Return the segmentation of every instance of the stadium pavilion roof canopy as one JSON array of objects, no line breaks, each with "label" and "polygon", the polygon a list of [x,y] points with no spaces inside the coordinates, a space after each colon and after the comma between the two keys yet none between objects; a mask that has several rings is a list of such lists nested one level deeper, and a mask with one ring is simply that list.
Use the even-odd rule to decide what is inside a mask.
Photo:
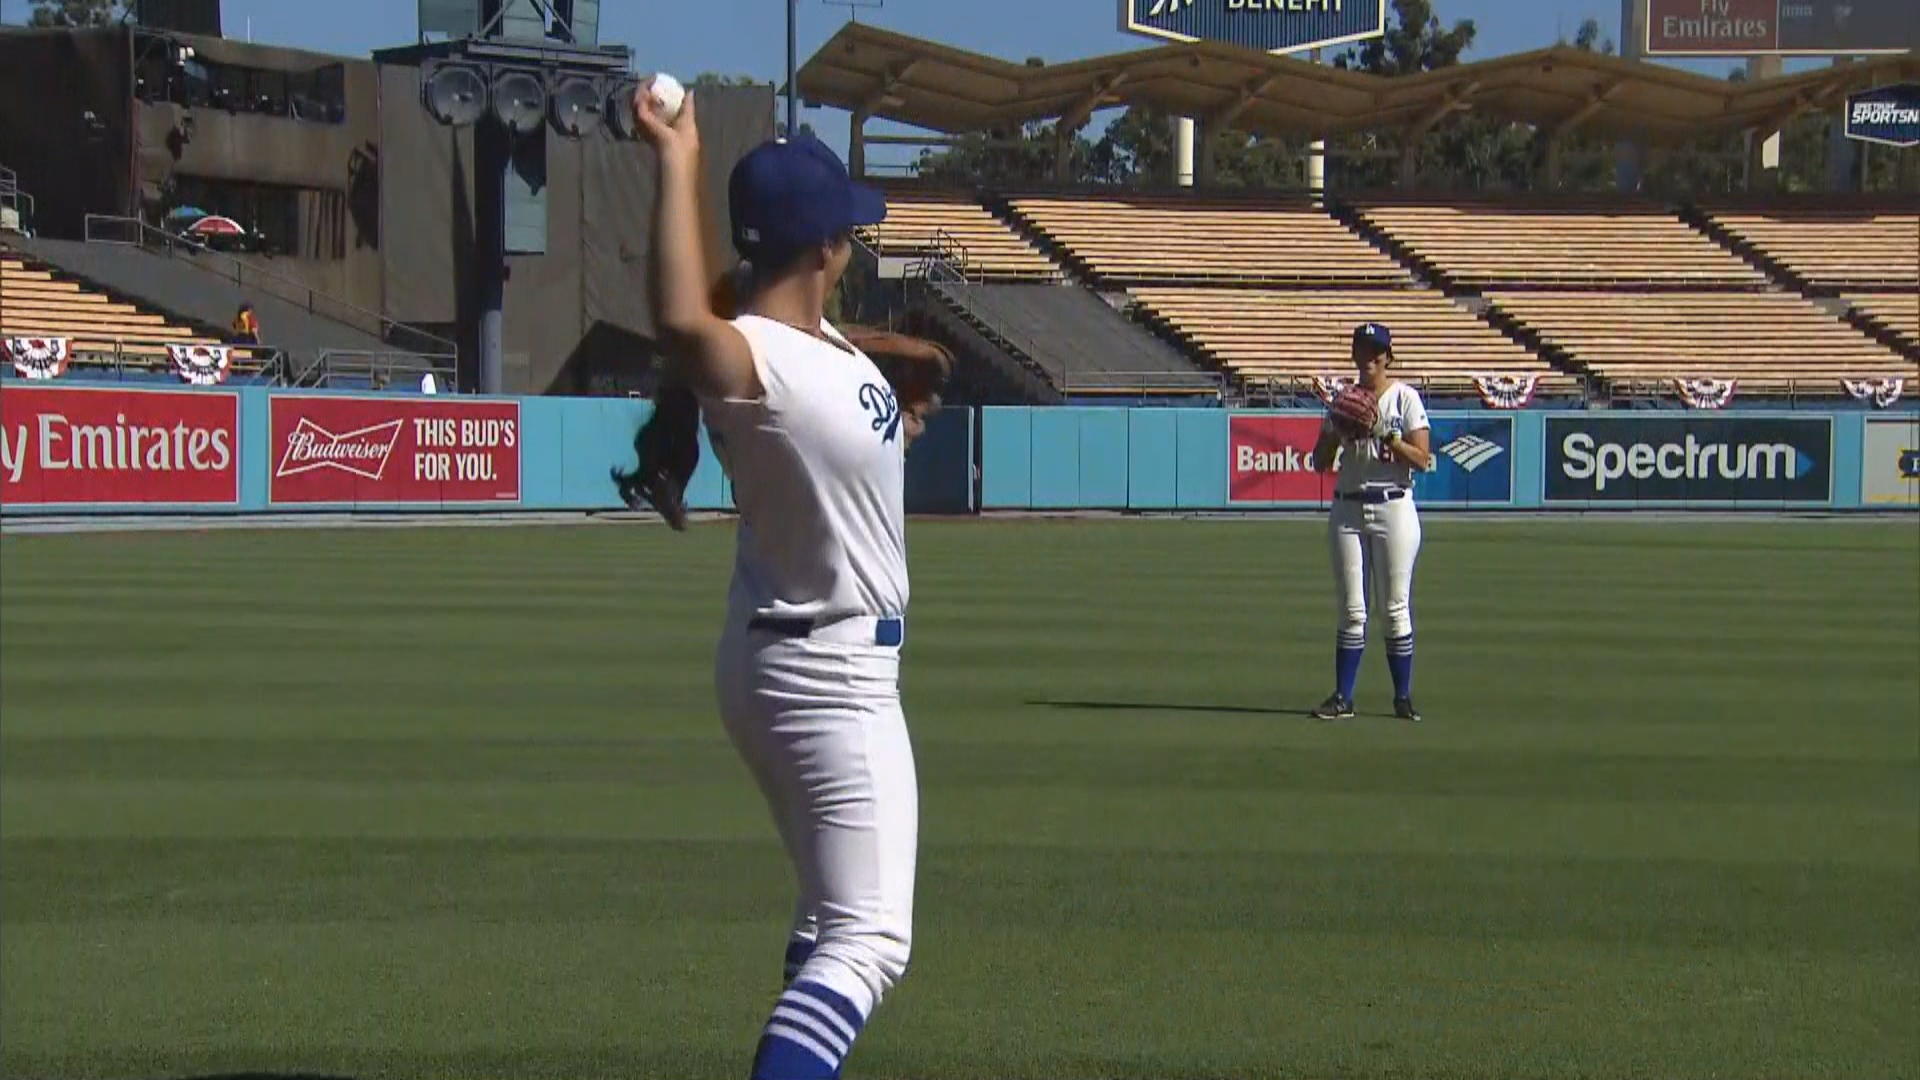
[{"label": "stadium pavilion roof canopy", "polygon": [[1795,75],[1740,83],[1560,46],[1395,79],[1350,71],[1221,43],[1172,44],[1056,65],[1015,63],[851,22],[807,61],[796,76],[803,100],[853,111],[856,128],[868,118],[884,118],[947,134],[1014,128],[1027,122],[1063,118],[1075,130],[1097,109],[1145,103],[1216,125],[1276,135],[1326,136],[1361,130],[1426,129],[1459,112],[1472,111],[1565,134],[1574,131],[1672,141],[1697,135],[1750,128],[1775,130],[1801,112],[1836,106],[1849,91],[1920,76],[1920,53],[1885,57]]}]

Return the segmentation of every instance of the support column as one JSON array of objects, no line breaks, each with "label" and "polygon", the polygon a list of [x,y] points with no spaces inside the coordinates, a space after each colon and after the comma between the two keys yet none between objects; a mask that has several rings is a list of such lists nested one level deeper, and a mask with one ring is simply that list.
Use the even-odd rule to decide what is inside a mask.
[{"label": "support column", "polygon": [[848,166],[849,172],[854,179],[863,179],[866,171],[865,154],[864,126],[868,118],[867,113],[859,109],[850,113]]},{"label": "support column", "polygon": [[1326,189],[1326,155],[1327,145],[1324,137],[1309,142],[1307,150],[1306,173],[1307,186],[1311,196],[1317,200],[1324,196]]},{"label": "support column", "polygon": [[[1619,35],[1620,55],[1625,60],[1639,60],[1643,58],[1646,38],[1648,0],[1621,0],[1621,18]],[[1623,193],[1634,193],[1641,190],[1645,168],[1646,143],[1639,139],[1623,139],[1615,143],[1615,173],[1616,191]]]},{"label": "support column", "polygon": [[512,166],[510,135],[493,117],[484,117],[474,128],[475,253],[478,264],[475,282],[478,294],[478,325],[475,337],[478,345],[478,391],[484,394],[503,393],[503,317],[506,270],[506,202],[507,172]]},{"label": "support column", "polygon": [[[1833,193],[1857,192],[1863,190],[1863,177],[1860,167],[1860,144],[1846,136],[1844,97],[1840,113],[1836,115],[1832,109],[1827,110],[1829,128],[1826,151],[1825,187]],[[1832,63],[1836,69],[1852,63],[1852,57],[1836,57]]]},{"label": "support column", "polygon": [[1193,118],[1184,116],[1175,118],[1174,177],[1176,186],[1189,187],[1194,185],[1195,156],[1195,122]]},{"label": "support column", "polygon": [[[1777,191],[1780,185],[1780,158],[1782,139],[1780,131],[1761,131],[1756,129],[1748,134],[1748,151],[1747,186],[1750,191]],[[1749,57],[1747,64],[1747,74],[1750,81],[1774,77],[1782,73],[1782,58],[1778,55]]]}]

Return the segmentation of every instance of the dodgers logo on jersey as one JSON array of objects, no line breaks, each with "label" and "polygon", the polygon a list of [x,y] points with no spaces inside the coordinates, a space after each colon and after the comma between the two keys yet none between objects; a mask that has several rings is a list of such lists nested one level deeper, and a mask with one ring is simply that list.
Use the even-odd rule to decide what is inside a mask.
[{"label": "dodgers logo on jersey", "polygon": [[891,388],[881,384],[867,383],[860,388],[859,399],[862,408],[873,416],[870,427],[877,432],[884,432],[882,442],[891,442],[896,437],[901,421],[897,398]]}]

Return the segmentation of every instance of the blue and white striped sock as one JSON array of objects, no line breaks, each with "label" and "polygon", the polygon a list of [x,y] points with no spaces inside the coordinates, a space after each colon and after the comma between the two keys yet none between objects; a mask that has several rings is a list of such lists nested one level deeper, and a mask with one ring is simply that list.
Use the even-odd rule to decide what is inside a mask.
[{"label": "blue and white striped sock", "polygon": [[1340,696],[1349,701],[1353,699],[1354,690],[1364,651],[1365,633],[1352,634],[1342,631],[1337,635],[1336,650],[1336,689]]},{"label": "blue and white striped sock", "polygon": [[790,985],[777,1001],[758,1046],[751,1075],[752,1080],[834,1080],[866,1020],[855,1005],[847,999],[815,982],[799,981]]},{"label": "blue and white striped sock", "polygon": [[1388,639],[1388,662],[1395,689],[1396,698],[1410,697],[1411,691],[1414,649],[1414,638],[1411,633],[1402,637]]}]

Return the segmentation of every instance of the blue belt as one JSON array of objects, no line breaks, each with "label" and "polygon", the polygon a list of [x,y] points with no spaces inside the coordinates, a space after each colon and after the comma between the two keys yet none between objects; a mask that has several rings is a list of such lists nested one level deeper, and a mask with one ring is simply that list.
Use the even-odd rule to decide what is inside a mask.
[{"label": "blue belt", "polygon": [[1365,490],[1357,492],[1339,493],[1338,498],[1344,501],[1357,502],[1368,504],[1377,504],[1404,498],[1410,493],[1405,489],[1394,488],[1390,489]]},{"label": "blue belt", "polygon": [[[749,631],[762,631],[794,638],[807,638],[813,636],[819,625],[811,619],[764,616],[751,618],[747,625]],[[882,617],[874,620],[874,631],[872,644],[883,647],[898,647],[904,643],[904,620],[897,617]]]}]

